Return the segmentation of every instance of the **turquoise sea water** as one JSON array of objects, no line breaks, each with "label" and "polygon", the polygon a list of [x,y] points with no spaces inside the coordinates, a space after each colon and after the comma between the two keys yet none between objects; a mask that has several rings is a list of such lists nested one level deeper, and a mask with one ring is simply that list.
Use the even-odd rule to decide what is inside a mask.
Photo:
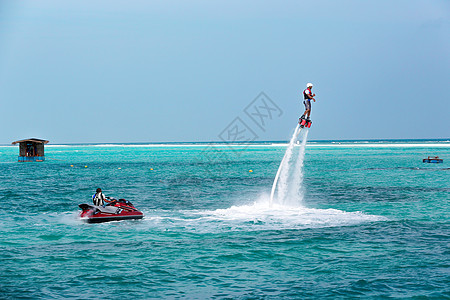
[{"label": "turquoise sea water", "polygon": [[[76,298],[80,299],[157,298],[236,298],[243,299],[266,298],[380,298],[384,297],[407,298],[423,297],[440,299],[450,297],[449,201],[450,197],[450,141],[410,141],[372,142],[307,143],[303,169],[302,200],[295,205],[269,205],[268,200],[274,177],[286,149],[286,144],[218,145],[50,145],[46,147],[46,161],[42,163],[17,163],[18,147],[0,146],[0,197],[2,205],[0,212],[0,298]],[[129,199],[145,214],[144,220],[86,224],[77,218],[79,203],[88,202],[97,187],[101,187],[106,195]],[[421,160],[429,155],[438,155],[445,160],[443,164],[424,164]]]}]

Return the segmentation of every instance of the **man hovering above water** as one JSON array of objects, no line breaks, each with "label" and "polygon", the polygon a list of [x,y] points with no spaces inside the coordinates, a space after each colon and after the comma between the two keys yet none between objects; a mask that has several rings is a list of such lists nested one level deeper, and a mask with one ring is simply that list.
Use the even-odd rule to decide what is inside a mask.
[{"label": "man hovering above water", "polygon": [[312,93],[313,84],[311,83],[307,83],[306,87],[307,87],[303,92],[304,100],[303,102],[305,106],[305,111],[301,117],[299,118],[299,122],[302,128],[306,125],[304,124],[309,124],[308,128],[310,126],[311,120],[310,122],[311,104],[311,100],[316,101],[314,98],[315,96],[316,95]]}]

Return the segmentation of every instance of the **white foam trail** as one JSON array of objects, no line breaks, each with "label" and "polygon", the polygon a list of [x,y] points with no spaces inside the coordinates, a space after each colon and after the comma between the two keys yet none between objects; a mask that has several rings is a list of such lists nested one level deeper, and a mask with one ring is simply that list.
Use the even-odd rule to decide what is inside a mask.
[{"label": "white foam trail", "polygon": [[70,212],[66,212],[65,214],[59,216],[59,222],[63,224],[70,225],[74,225],[82,223],[81,219],[79,217],[79,212],[75,212],[71,211]]}]

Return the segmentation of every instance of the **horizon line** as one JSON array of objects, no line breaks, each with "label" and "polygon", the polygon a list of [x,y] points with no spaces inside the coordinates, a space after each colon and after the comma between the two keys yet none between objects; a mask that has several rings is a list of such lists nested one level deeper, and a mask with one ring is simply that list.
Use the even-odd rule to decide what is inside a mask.
[{"label": "horizon line", "polygon": [[[85,142],[63,143],[59,143],[53,144],[50,142],[46,145],[121,145],[125,144],[130,145],[130,144],[143,145],[143,144],[148,145],[155,144],[153,145],[173,144],[171,145],[188,144],[247,144],[270,143],[285,143],[290,141],[288,140],[267,140],[265,141],[201,141],[193,142],[195,141],[183,142],[102,142],[98,143],[92,142]],[[446,141],[450,142],[450,138],[438,138],[426,139],[420,138],[422,139],[344,139],[310,140],[307,142],[372,142],[395,141]],[[0,146],[16,146],[11,144],[0,144]]]}]

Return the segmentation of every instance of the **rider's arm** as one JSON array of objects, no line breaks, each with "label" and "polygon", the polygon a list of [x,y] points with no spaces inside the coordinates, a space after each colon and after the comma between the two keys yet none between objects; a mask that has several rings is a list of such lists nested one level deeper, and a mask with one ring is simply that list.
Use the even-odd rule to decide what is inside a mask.
[{"label": "rider's arm", "polygon": [[116,202],[118,200],[113,197],[105,197],[105,202],[112,203]]}]

